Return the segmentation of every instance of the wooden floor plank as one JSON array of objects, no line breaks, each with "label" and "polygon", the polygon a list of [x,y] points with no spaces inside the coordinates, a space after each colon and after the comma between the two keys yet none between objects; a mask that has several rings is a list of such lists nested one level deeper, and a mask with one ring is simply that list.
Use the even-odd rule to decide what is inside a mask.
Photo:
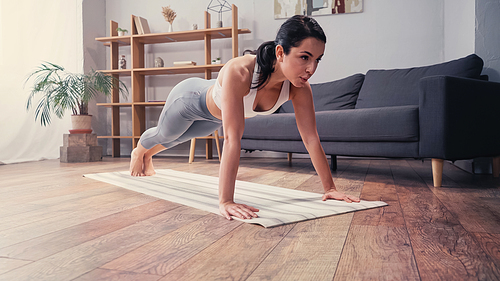
[{"label": "wooden floor plank", "polygon": [[0,280],[49,280],[53,281],[62,280],[70,280],[87,273],[127,253],[164,235],[169,232],[174,231],[183,225],[189,223],[207,215],[207,212],[197,210],[189,207],[182,206],[149,219],[81,244],[77,246],[11,271],[5,274],[0,275]]},{"label": "wooden floor plank", "polygon": [[360,160],[358,161],[353,161],[349,166],[335,182],[335,184],[338,190],[350,195],[359,196],[363,187],[363,183],[365,179],[370,162],[370,160]]},{"label": "wooden floor plank", "polygon": [[[87,206],[83,209],[78,209],[71,213],[63,213],[58,216],[52,217],[29,224],[5,230],[0,232],[0,247],[2,248],[29,240],[70,227],[97,219],[109,215],[119,212],[125,209],[136,207],[144,204],[152,202],[157,200],[157,198],[141,194],[131,193],[131,196],[119,198],[114,202],[110,202],[101,205],[99,202],[95,202],[91,205]],[[120,201],[120,205],[116,203]]]},{"label": "wooden floor plank", "polygon": [[405,227],[376,226],[368,225],[352,225],[349,234],[334,280],[420,280],[407,232]]},{"label": "wooden floor plank", "polygon": [[486,253],[493,259],[496,266],[500,268],[500,234],[477,233],[472,233],[484,251]]},{"label": "wooden floor plank", "polygon": [[500,178],[495,178],[491,175],[483,175],[473,174],[465,171],[452,164],[445,162],[443,170],[444,175],[448,178],[453,181],[455,189],[460,186],[461,192],[468,192],[475,195],[479,196],[496,198],[500,198]]},{"label": "wooden floor plank", "polygon": [[38,260],[78,245],[96,238],[158,215],[180,206],[181,205],[162,200],[158,200],[143,205],[106,216],[84,223],[73,226],[10,246],[0,249],[0,256],[29,260]]},{"label": "wooden floor plank", "polygon": [[4,257],[1,257],[0,255],[0,275],[1,275],[10,271],[28,264],[33,262],[34,261],[25,260],[21,260]]},{"label": "wooden floor plank", "polygon": [[420,280],[405,224],[404,219],[388,161],[371,161],[364,183],[360,199],[367,200],[380,200],[390,204],[384,207],[360,211],[354,214],[348,237],[335,276],[335,280]]},{"label": "wooden floor plank", "polygon": [[461,185],[449,179],[448,184],[440,187],[434,187],[432,183],[432,172],[428,169],[419,163],[411,162],[410,165],[422,178],[426,179],[427,186],[440,200],[443,203],[453,216],[457,218],[462,226],[469,232],[476,232],[495,233],[500,234],[500,208],[495,208],[500,205],[500,198],[495,198],[481,197],[482,192],[477,192],[476,188],[470,191],[470,188],[462,189],[456,188]]},{"label": "wooden floor plank", "polygon": [[66,183],[62,187],[61,184],[49,183],[42,187],[38,184],[35,184],[24,191],[18,190],[9,194],[2,194],[0,202],[3,210],[12,208],[14,206],[32,204],[37,201],[45,200],[56,197],[64,196],[100,188],[102,188],[102,185],[89,182],[83,182],[79,182],[74,184]]},{"label": "wooden floor plank", "polygon": [[278,187],[286,188],[291,189],[295,189],[300,186],[311,178],[318,175],[311,169],[311,167],[307,167],[301,168],[295,167],[289,172],[285,173],[282,177],[278,177],[275,181],[271,181],[266,184]]},{"label": "wooden floor plank", "polygon": [[102,269],[98,268],[77,278],[71,281],[156,281],[162,277],[160,276],[145,274],[141,274],[132,272],[128,272],[111,270]]},{"label": "wooden floor plank", "polygon": [[160,280],[239,280],[245,280],[276,246],[291,229],[295,224],[286,225],[267,229],[258,226],[247,224],[243,224],[226,235],[206,249],[168,274]]},{"label": "wooden floor plank", "polygon": [[[70,213],[83,207],[92,206],[93,201],[102,204],[134,196],[134,193],[124,193],[118,188],[100,183],[98,185],[102,187],[98,189],[91,189],[86,191],[69,194],[36,201],[30,203],[29,205],[34,207],[29,209],[31,211],[21,212],[15,215],[11,215],[2,219],[2,224],[0,227],[0,231],[36,222],[66,213]],[[1,208],[5,210],[9,208]]]},{"label": "wooden floor plank", "polygon": [[307,221],[299,223],[291,230],[249,277],[248,280],[332,280],[343,248],[352,217],[352,213],[347,214]]},{"label": "wooden floor plank", "polygon": [[279,161],[272,161],[274,162],[266,161],[261,161],[263,162],[258,165],[250,162],[248,165],[244,166],[240,166],[238,170],[237,180],[246,181],[251,181],[257,178],[257,177],[266,175],[272,172],[275,172],[280,165]]},{"label": "wooden floor plank", "polygon": [[378,161],[371,161],[363,186],[360,198],[363,200],[382,201],[388,204],[388,206],[360,211],[355,213],[353,219],[352,225],[367,225],[380,226],[405,227],[405,224],[398,196],[390,168],[389,161],[385,160]]},{"label": "wooden floor plank", "polygon": [[115,270],[164,276],[202,251],[228,233],[242,224],[241,222],[233,221],[229,221],[222,217],[214,214],[210,214],[206,216],[174,231],[130,252],[125,255],[102,266],[101,268]]},{"label": "wooden floor plank", "polygon": [[469,278],[476,278],[482,280],[492,280],[500,275],[499,269],[459,222],[447,209],[409,165],[403,161],[391,161],[391,167],[412,246],[421,278],[427,280],[460,280],[465,276]]},{"label": "wooden floor plank", "polygon": [[[279,244],[266,258],[251,275],[248,280],[332,280],[345,242],[353,214],[349,213],[315,220],[297,224],[283,239]],[[359,191],[363,185],[363,180],[369,164],[369,160],[358,164],[342,167],[341,173],[342,177],[337,178],[336,183],[338,189],[349,192],[354,195],[359,196]],[[320,190],[318,197],[323,193],[323,187],[318,175],[315,173],[303,182],[295,189],[312,192]]]},{"label": "wooden floor plank", "polygon": [[[500,181],[488,175],[472,175],[446,162],[444,166],[443,188],[435,189],[432,184],[430,161],[373,159],[339,157],[337,171],[331,172],[338,189],[366,199],[386,201],[390,206],[302,222],[278,228],[267,229],[234,221],[227,221],[219,216],[183,206],[171,209],[172,203],[84,178],[82,174],[128,170],[130,158],[103,157],[103,161],[87,163],[61,163],[57,160],[51,160],[0,166],[0,243],[6,247],[0,249],[0,280],[197,280],[333,280],[357,279],[362,280],[413,280],[499,280],[499,245]],[[238,179],[323,194],[322,184],[308,158],[294,158],[291,164],[282,158],[254,158],[241,158]],[[201,158],[189,165],[186,157],[161,157],[154,159],[156,169],[172,169],[218,177],[218,159],[206,160]]]}]

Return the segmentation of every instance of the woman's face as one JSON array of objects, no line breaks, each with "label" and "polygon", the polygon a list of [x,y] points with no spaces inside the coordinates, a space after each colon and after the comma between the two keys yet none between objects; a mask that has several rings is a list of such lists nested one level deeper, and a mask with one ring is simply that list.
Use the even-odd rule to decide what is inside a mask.
[{"label": "woman's face", "polygon": [[325,43],[313,37],[305,38],[298,47],[292,47],[288,55],[284,54],[282,46],[278,45],[276,50],[277,60],[281,65],[281,69],[284,76],[296,87],[301,87],[305,86],[308,80],[314,73],[324,53]]}]

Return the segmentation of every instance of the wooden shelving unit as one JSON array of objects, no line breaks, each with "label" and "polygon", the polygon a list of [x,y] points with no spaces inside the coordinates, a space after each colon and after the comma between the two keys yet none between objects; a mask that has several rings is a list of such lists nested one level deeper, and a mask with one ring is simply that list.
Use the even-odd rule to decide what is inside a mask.
[{"label": "wooden shelving unit", "polygon": [[[101,37],[95,39],[110,48],[110,68],[101,72],[110,74],[119,79],[120,76],[130,76],[132,101],[125,103],[120,103],[118,90],[114,89],[109,103],[100,103],[96,105],[110,108],[112,113],[111,136],[98,136],[98,138],[112,138],[112,157],[120,157],[120,139],[131,139],[133,148],[137,146],[141,134],[146,130],[145,121],[146,106],[163,106],[165,102],[149,102],[145,100],[145,76],[205,73],[205,79],[211,79],[212,72],[219,72],[223,64],[211,65],[211,40],[228,38],[232,40],[232,57],[238,57],[238,34],[250,33],[250,29],[238,29],[238,13],[236,5],[232,5],[232,27],[210,28],[210,14],[205,11],[205,29],[178,32],[160,33],[138,35],[134,22],[134,15],[131,15],[131,36],[117,36],[118,23],[110,21],[110,37]],[[203,65],[176,67],[145,68],[145,44],[162,44],[204,40],[205,61]],[[121,107],[131,107],[132,115],[132,136],[120,136],[120,120],[119,111]],[[131,69],[118,69],[119,50],[120,46],[130,46],[131,52]]]}]

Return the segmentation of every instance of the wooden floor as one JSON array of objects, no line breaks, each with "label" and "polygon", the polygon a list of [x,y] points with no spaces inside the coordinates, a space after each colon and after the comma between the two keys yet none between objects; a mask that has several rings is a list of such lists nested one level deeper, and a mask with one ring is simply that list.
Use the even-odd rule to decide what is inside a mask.
[{"label": "wooden floor", "polygon": [[[105,158],[100,163],[67,164],[54,160],[0,166],[0,280],[286,280],[500,280],[500,180],[487,176],[471,175],[447,163],[444,168],[443,187],[435,189],[432,185],[430,161],[403,160],[339,159],[338,170],[333,174],[337,188],[366,200],[383,200],[390,206],[319,219],[268,229],[235,221],[228,221],[219,216],[82,177],[86,173],[128,170],[128,159]],[[291,166],[283,159],[242,158],[238,178],[241,180],[321,193],[322,186],[308,159],[294,159]],[[165,157],[155,159],[156,168],[166,168],[214,176],[218,174],[218,161],[197,159],[193,164],[187,164],[188,158]]]}]

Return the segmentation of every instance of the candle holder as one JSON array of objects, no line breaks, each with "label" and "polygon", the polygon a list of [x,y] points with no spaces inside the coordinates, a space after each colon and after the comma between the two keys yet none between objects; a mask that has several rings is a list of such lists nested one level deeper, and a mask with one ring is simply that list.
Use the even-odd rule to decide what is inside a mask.
[{"label": "candle holder", "polygon": [[223,0],[211,0],[207,8],[207,11],[213,11],[218,13],[218,20],[216,23],[215,27],[218,28],[223,27],[222,17],[222,13],[225,12],[231,11],[232,9],[230,5],[227,1]]}]

